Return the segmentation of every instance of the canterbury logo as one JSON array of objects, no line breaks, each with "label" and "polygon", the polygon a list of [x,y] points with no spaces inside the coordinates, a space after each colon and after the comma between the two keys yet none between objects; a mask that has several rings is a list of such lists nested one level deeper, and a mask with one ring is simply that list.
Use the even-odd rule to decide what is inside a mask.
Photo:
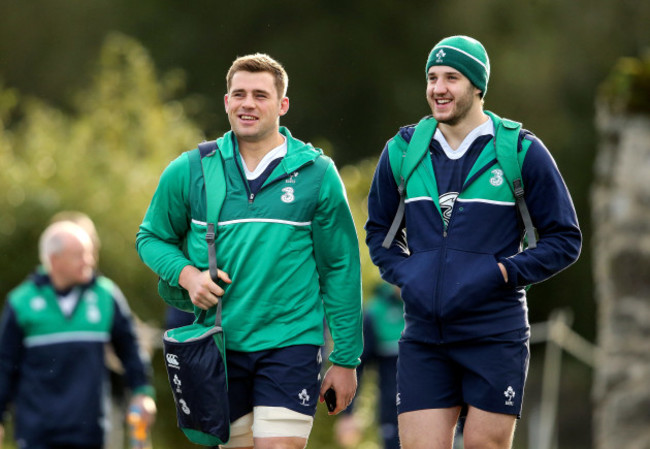
[{"label": "canterbury logo", "polygon": [[177,355],[169,353],[167,354],[166,355],[166,360],[169,365],[173,367],[179,367],[180,365]]}]

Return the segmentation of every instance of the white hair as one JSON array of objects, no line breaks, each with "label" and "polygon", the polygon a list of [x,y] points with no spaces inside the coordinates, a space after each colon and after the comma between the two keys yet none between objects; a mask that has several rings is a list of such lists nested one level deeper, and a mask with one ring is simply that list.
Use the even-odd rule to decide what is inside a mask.
[{"label": "white hair", "polygon": [[75,223],[70,221],[59,221],[48,226],[41,235],[39,242],[39,254],[40,262],[49,273],[51,267],[50,260],[51,256],[60,253],[65,249],[68,237],[72,237],[84,244],[92,245],[91,239],[87,232],[82,227]]}]

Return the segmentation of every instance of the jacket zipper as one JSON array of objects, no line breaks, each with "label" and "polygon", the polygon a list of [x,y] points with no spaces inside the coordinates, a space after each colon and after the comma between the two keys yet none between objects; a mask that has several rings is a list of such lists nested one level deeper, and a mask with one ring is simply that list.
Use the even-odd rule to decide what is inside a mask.
[{"label": "jacket zipper", "polygon": [[444,335],[442,315],[442,304],[441,295],[442,283],[446,269],[445,261],[447,250],[448,234],[453,220],[456,214],[455,211],[456,203],[455,201],[448,224],[445,224],[443,219],[443,240],[440,252],[439,261],[439,265],[441,269],[438,274],[438,279],[437,286],[434,298],[436,315],[435,317],[438,328],[438,335],[440,343],[444,343]]},{"label": "jacket zipper", "polygon": [[443,240],[439,255],[439,265],[441,268],[438,273],[437,285],[434,297],[435,320],[436,320],[438,332],[438,340],[440,344],[444,343],[442,317],[441,319],[442,311],[442,306],[441,295],[442,283],[446,266],[444,262],[445,260],[447,248],[447,228],[445,227],[443,234]]},{"label": "jacket zipper", "polygon": [[[306,162],[290,172],[291,173],[284,173],[276,178],[269,182],[264,184],[258,191],[258,193],[275,183],[288,178],[295,172],[315,162],[312,160]],[[257,195],[251,192],[249,183],[247,179],[244,175],[241,168],[239,163],[236,163],[240,176],[245,186],[247,192],[248,200],[249,205],[253,203],[256,196]]]}]

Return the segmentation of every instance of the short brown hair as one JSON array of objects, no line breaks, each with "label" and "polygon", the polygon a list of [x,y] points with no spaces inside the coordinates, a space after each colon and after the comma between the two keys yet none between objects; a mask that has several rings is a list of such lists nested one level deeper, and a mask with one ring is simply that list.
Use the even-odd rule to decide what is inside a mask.
[{"label": "short brown hair", "polygon": [[275,78],[275,86],[280,98],[285,97],[288,86],[288,76],[283,66],[278,62],[266,54],[258,53],[239,57],[234,61],[229,70],[226,77],[228,93],[229,92],[234,74],[239,71],[245,71],[253,73],[264,72],[269,72]]}]

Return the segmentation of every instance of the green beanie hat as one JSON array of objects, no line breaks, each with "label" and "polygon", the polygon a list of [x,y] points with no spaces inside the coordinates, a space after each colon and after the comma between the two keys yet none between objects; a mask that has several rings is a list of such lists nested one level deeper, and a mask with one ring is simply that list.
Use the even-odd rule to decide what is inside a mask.
[{"label": "green beanie hat", "polygon": [[486,51],[482,44],[477,40],[467,36],[452,36],[443,39],[434,46],[429,55],[424,73],[428,75],[429,68],[435,65],[441,65],[453,67],[467,77],[474,86],[481,90],[481,98],[486,94],[490,70],[490,65],[488,56]]}]

